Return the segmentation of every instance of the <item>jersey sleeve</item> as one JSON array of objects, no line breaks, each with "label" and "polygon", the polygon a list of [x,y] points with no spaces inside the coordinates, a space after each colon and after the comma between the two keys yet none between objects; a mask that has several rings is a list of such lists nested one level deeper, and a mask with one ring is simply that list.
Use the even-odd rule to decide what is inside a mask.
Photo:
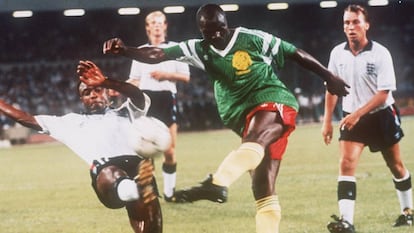
[{"label": "jersey sleeve", "polygon": [[167,48],[163,49],[167,59],[179,61],[195,67],[204,70],[204,64],[203,64],[201,59],[200,58],[201,54],[200,51],[200,44],[201,40],[197,39],[193,39],[181,42],[174,46]]},{"label": "jersey sleeve", "polygon": [[285,63],[285,58],[295,53],[297,49],[294,45],[286,41],[279,39],[281,38],[274,37],[274,45],[272,49],[272,53],[274,57],[274,61],[276,65],[279,69],[284,67]]},{"label": "jersey sleeve", "polygon": [[49,135],[58,140],[65,143],[67,138],[71,137],[70,132],[79,125],[80,119],[79,114],[74,113],[70,113],[62,116],[46,115],[38,115],[34,116],[39,125],[41,126],[42,130],[38,132]]},{"label": "jersey sleeve", "polygon": [[392,57],[390,53],[387,49],[384,48],[382,52],[382,56],[380,56],[380,61],[378,67],[378,75],[377,79],[378,81],[377,86],[377,90],[389,90],[393,91],[396,90],[396,79],[394,70]]},{"label": "jersey sleeve", "polygon": [[149,96],[144,93],[143,92],[145,99],[145,105],[143,109],[141,109],[134,105],[130,99],[128,97],[127,99],[121,106],[116,109],[116,111],[122,111],[122,109],[127,109],[128,113],[129,117],[130,115],[130,120],[146,115],[151,104],[151,100]]},{"label": "jersey sleeve", "polygon": [[336,62],[336,58],[340,56],[336,55],[337,47],[335,47],[330,53],[330,55],[328,63],[328,70],[330,70],[333,74],[338,75],[339,75],[339,73],[335,64]]}]

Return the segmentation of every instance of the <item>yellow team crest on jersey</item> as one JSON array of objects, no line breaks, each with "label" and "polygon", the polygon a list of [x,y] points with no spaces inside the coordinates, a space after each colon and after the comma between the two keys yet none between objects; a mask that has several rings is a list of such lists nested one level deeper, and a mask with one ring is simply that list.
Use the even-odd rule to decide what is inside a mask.
[{"label": "yellow team crest on jersey", "polygon": [[232,64],[232,65],[236,70],[236,75],[242,75],[250,72],[251,70],[248,68],[252,65],[252,61],[251,58],[247,52],[238,50],[240,51],[236,51],[233,57]]}]

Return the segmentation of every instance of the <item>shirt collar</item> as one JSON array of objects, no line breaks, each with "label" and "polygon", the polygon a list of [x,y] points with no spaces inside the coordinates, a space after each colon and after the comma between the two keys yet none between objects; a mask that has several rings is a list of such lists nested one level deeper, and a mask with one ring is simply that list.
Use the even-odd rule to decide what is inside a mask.
[{"label": "shirt collar", "polygon": [[[360,53],[366,51],[371,51],[373,46],[373,44],[372,40],[369,40],[367,45],[362,49]],[[351,50],[349,45],[349,41],[348,43],[347,41],[344,47],[345,50],[349,50],[349,51]]]},{"label": "shirt collar", "polygon": [[[160,45],[166,44],[165,45],[169,43],[168,39],[167,41],[166,39],[165,41],[160,43]],[[149,46],[154,46],[149,42],[146,44]]]}]

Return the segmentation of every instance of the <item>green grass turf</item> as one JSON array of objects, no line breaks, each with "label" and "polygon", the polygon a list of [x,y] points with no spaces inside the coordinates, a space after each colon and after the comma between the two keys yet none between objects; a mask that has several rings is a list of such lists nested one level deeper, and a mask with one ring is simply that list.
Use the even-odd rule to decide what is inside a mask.
[{"label": "green grass turf", "polygon": [[[0,149],[0,231],[7,233],[79,233],[106,233],[131,232],[125,210],[109,210],[99,203],[90,185],[88,166],[68,149],[57,143],[17,146],[10,149]],[[290,143],[283,162],[277,183],[277,188],[282,209],[281,233],[317,233],[328,232],[325,228],[331,214],[337,214],[336,187],[338,160],[338,145],[335,140],[329,147],[323,144],[320,132],[320,124],[314,125],[299,125],[290,138]],[[229,203],[219,204],[203,201],[190,204],[172,204],[161,201],[164,219],[164,233],[255,233],[255,206],[251,192],[249,175],[245,174],[229,188]],[[414,228],[405,227],[393,229],[391,225],[399,213],[399,207],[390,174],[379,153],[373,154],[365,150],[357,170],[358,188],[355,222],[357,233],[403,233],[414,232]],[[177,187],[182,188],[194,185],[205,178],[207,174],[214,171],[228,152],[239,145],[239,137],[227,130],[202,132],[180,133],[177,147],[178,161]],[[414,135],[414,117],[405,117],[403,121],[403,128],[406,135],[401,144],[402,155],[409,170],[414,171]],[[162,190],[161,165],[162,158],[156,158],[156,173],[160,190]]]}]

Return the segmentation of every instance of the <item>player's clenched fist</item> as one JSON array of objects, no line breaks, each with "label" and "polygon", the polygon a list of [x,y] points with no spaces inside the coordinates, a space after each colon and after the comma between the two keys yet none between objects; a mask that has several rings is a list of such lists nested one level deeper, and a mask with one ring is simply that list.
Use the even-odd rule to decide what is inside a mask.
[{"label": "player's clenched fist", "polygon": [[126,49],[125,45],[121,39],[119,38],[113,38],[104,42],[103,47],[103,53],[106,54],[117,54]]}]

